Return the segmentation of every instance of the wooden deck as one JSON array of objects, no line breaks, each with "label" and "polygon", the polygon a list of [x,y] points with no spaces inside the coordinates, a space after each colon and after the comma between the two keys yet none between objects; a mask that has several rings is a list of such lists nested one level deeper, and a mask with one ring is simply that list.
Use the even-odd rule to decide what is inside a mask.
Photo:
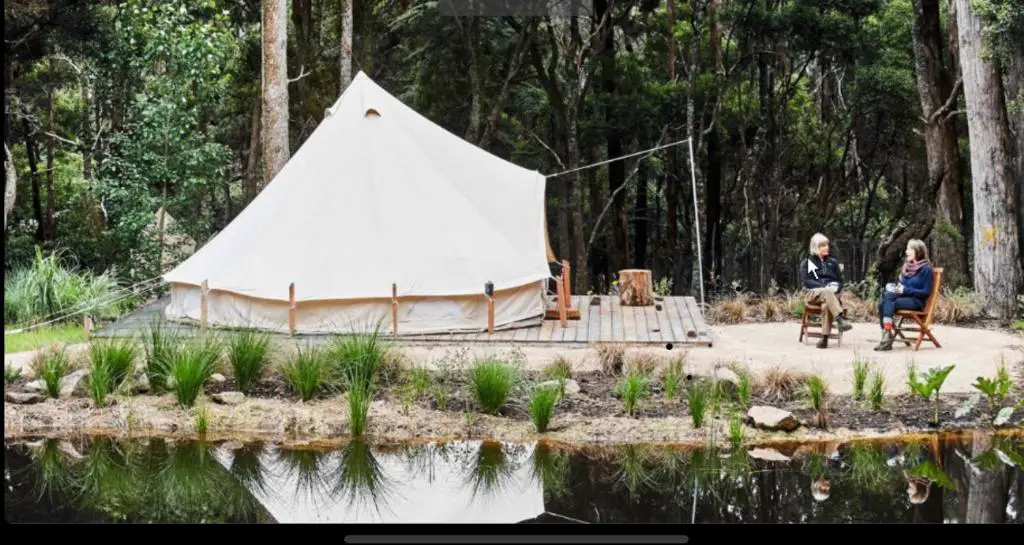
[{"label": "wooden deck", "polygon": [[[521,327],[496,331],[493,335],[486,332],[464,332],[424,335],[398,335],[398,341],[407,344],[473,343],[571,344],[618,343],[643,345],[712,346],[711,334],[694,297],[664,297],[651,307],[623,307],[616,296],[572,296],[572,307],[579,310],[579,320],[568,320],[564,329],[557,320],[548,319]],[[165,321],[162,310],[168,301],[161,299],[93,332],[96,337],[121,337],[134,336],[145,332],[154,319],[160,320],[165,328],[191,334],[198,329],[194,324]],[[315,339],[326,335],[295,335],[299,339]]]}]

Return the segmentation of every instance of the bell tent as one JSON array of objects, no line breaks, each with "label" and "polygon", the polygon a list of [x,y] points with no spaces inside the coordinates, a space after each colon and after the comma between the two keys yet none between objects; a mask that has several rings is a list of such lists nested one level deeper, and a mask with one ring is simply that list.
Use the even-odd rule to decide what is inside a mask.
[{"label": "bell tent", "polygon": [[309,138],[265,188],[228,226],[181,264],[164,275],[172,290],[165,313],[169,319],[200,320],[203,303],[203,282],[207,282],[206,318],[209,325],[289,331],[290,286],[294,284],[296,333],[326,333],[392,329],[393,284],[397,289],[399,334],[486,330],[487,324],[486,283],[493,283],[495,328],[544,319],[550,253],[545,224],[545,176],[495,156],[455,136],[402,103],[360,72]]}]

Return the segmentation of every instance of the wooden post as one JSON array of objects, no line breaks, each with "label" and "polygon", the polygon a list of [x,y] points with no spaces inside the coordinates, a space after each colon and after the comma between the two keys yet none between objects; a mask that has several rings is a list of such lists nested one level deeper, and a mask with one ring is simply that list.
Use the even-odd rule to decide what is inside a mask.
[{"label": "wooden post", "polygon": [[208,285],[208,280],[204,280],[201,285],[200,310],[200,316],[201,328],[205,330],[208,324],[208,294],[209,290]]},{"label": "wooden post", "polygon": [[392,287],[392,321],[393,319],[392,328],[393,336],[397,337],[398,333],[398,315],[399,305],[397,295],[397,284],[393,282]]},{"label": "wooden post", "polygon": [[294,336],[296,332],[296,328],[297,308],[295,294],[295,282],[289,284],[289,301],[288,322],[289,332],[291,336]]},{"label": "wooden post", "polygon": [[562,275],[564,286],[564,291],[565,305],[567,308],[571,307],[571,303],[572,299],[570,267],[568,260],[562,260]]},{"label": "wooden post", "polygon": [[493,299],[494,290],[492,282],[486,282],[484,292],[487,299],[487,311],[488,333],[491,336],[494,332],[494,321],[495,317],[494,298]]},{"label": "wooden post", "polygon": [[93,328],[93,321],[91,315],[85,314],[83,318],[84,340],[87,342],[89,342],[91,338],[91,332]]},{"label": "wooden post", "polygon": [[562,328],[566,328],[567,312],[565,301],[564,288],[564,278],[558,278],[556,282],[558,293],[557,302],[560,324]]}]

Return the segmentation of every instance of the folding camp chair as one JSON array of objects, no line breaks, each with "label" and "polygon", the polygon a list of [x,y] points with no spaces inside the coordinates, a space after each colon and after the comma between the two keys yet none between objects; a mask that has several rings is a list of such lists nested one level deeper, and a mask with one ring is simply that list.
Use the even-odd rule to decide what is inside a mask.
[{"label": "folding camp chair", "polygon": [[[913,342],[904,336],[903,332],[918,333],[917,337],[913,344],[913,350],[917,351],[924,340],[928,340],[934,344],[937,349],[942,347],[930,329],[933,321],[933,314],[939,298],[943,268],[933,268],[933,279],[932,290],[925,307],[922,311],[901,310],[896,311],[895,330],[895,336],[909,347]],[[902,325],[905,319],[911,319],[917,327],[906,327]]]}]

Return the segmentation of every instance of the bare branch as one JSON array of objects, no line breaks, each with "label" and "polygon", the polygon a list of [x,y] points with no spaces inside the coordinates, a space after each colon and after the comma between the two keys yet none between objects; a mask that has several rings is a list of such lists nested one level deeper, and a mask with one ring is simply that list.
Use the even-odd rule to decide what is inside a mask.
[{"label": "bare branch", "polygon": [[945,103],[941,107],[936,110],[929,116],[928,123],[934,123],[939,117],[944,115],[954,107],[962,89],[962,77],[957,79],[951,92]]},{"label": "bare branch", "polygon": [[310,75],[312,73],[306,71],[304,65],[300,67],[300,73],[297,77],[293,78],[287,80],[288,83],[296,82]]},{"label": "bare branch", "polygon": [[67,139],[56,134],[48,131],[43,133],[46,136],[50,137],[67,144],[77,147],[82,147],[82,144],[79,142]]}]

